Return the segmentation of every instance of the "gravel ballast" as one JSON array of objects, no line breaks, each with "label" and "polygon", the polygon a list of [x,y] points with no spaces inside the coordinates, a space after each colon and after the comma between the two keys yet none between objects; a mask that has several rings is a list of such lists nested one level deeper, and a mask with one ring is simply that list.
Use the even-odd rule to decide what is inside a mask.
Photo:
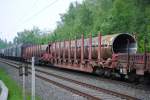
[{"label": "gravel ballast", "polygon": [[[91,75],[83,74],[82,74],[78,72],[68,71],[59,69],[44,67],[45,68],[40,67],[36,67],[44,71],[52,73],[63,76],[73,79],[86,83],[94,85],[100,87],[114,91],[124,94],[139,98],[139,99],[144,100],[150,100],[150,93],[149,89],[148,91],[144,91],[146,90],[131,87],[122,85],[121,84],[117,84],[109,82],[106,82],[102,80],[99,80],[98,77],[95,77]],[[75,96],[76,97],[81,97],[76,95],[74,93],[73,96],[74,98],[74,94]],[[79,98],[79,100],[86,99],[84,98]],[[57,86],[52,86],[55,87]]]},{"label": "gravel ballast", "polygon": [[[38,78],[36,78],[36,95],[37,95],[43,100],[86,100],[86,98],[84,98],[75,94],[72,93],[64,89],[58,87],[54,85],[44,81]],[[20,86],[22,86],[22,77],[19,76],[18,71],[18,70],[6,64],[4,64],[0,62],[0,68],[4,69],[7,73],[8,74],[16,81],[17,81]],[[30,75],[26,77],[26,90],[28,93],[32,93],[30,92],[31,90],[31,75]]]},{"label": "gravel ballast", "polygon": [[60,71],[62,69],[58,69],[43,67],[45,68],[37,67],[40,69],[44,71],[56,74],[57,72],[57,75],[64,76],[68,78],[74,79],[82,82],[94,85],[100,87],[114,91],[116,91],[116,92],[128,95],[139,98],[139,99],[144,100],[150,100],[150,88],[148,92],[147,90],[145,91],[144,89],[140,89],[127,86],[120,84],[116,84],[112,82],[112,83],[101,80],[99,80],[98,81],[97,76],[94,80],[94,76],[85,74],[82,74],[78,72],[68,71],[64,70]]}]

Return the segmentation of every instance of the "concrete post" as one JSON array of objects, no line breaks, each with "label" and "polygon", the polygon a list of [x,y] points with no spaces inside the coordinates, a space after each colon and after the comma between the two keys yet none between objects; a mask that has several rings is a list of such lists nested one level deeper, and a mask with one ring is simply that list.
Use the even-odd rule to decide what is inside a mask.
[{"label": "concrete post", "polygon": [[32,82],[32,100],[35,100],[35,68],[34,64],[35,60],[33,56],[32,58],[32,80],[31,78]]}]

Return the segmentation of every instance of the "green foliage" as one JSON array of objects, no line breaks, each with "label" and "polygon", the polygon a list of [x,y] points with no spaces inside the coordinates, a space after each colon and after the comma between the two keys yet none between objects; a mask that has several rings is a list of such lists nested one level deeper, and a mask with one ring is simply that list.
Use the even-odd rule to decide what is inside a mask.
[{"label": "green foliage", "polygon": [[[146,35],[148,39],[150,36],[150,1],[148,0],[85,0],[82,4],[78,4],[77,2],[71,4],[67,13],[61,15],[61,21],[59,22],[57,27],[54,33],[56,34],[53,37],[57,40],[68,40],[69,38],[73,39],[75,36],[79,38],[80,38],[82,33],[84,33],[87,37],[91,32],[93,36],[96,36],[98,32],[101,32],[103,35],[115,33],[127,33],[125,32],[132,33],[137,33],[136,35],[137,37],[139,49],[138,49],[141,53],[143,50],[144,39],[143,41],[144,35]],[[150,51],[150,47],[146,46],[148,47],[148,51]],[[147,43],[148,46],[150,43]]]},{"label": "green foliage", "polygon": [[[100,32],[104,35],[116,33],[136,33],[136,35],[138,42],[139,51],[143,53],[144,36],[146,35],[147,39],[149,39],[150,37],[150,0],[84,0],[82,4],[76,3],[78,2],[71,3],[69,8],[67,12],[65,14],[61,14],[61,21],[57,22],[57,27],[51,35],[49,34],[40,35],[39,32],[41,31],[37,28],[33,28],[32,30],[24,30],[24,32],[19,32],[17,37],[14,39],[15,43],[48,43],[48,41],[60,41],[78,38],[81,38],[81,34],[84,34],[87,38],[91,32],[93,36],[97,36],[98,32]],[[148,51],[150,51],[150,42],[147,43]]]},{"label": "green foliage", "polygon": [[0,48],[7,48],[5,47],[9,46],[13,44],[10,42],[8,44],[7,40],[3,41],[5,40],[0,39]]},{"label": "green foliage", "polygon": [[31,44],[43,44],[48,43],[51,39],[52,36],[49,35],[51,34],[41,33],[40,29],[39,29],[36,27],[35,27],[31,30],[25,30],[22,32],[18,32],[16,37],[14,39],[14,44],[20,44],[21,43],[26,44],[24,43]]},{"label": "green foliage", "polygon": [[39,37],[39,29],[38,28],[34,28],[31,30],[24,30],[23,32],[19,32],[17,33],[17,37],[14,38],[14,43],[19,43],[17,44],[22,43],[36,43],[40,42],[36,39]]},{"label": "green foliage", "polygon": [[[10,77],[3,69],[0,69],[0,80],[2,80],[5,84],[9,90],[8,100],[19,100],[23,99],[22,92],[22,88],[15,82],[17,81],[15,81],[11,78]],[[31,95],[26,95],[26,99],[29,100],[31,100]],[[40,100],[39,97],[36,97],[37,100]]]}]

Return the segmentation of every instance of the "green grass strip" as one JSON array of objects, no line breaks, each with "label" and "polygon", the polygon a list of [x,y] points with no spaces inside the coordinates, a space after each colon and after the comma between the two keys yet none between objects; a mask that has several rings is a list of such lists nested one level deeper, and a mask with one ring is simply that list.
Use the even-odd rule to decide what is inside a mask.
[{"label": "green grass strip", "polygon": [[[2,69],[0,69],[0,80],[2,80],[7,87],[9,91],[8,100],[23,100],[22,91],[22,90],[21,86],[18,85],[16,81],[15,81]],[[31,95],[28,95],[31,93],[27,93],[26,98],[26,100],[31,100]],[[39,97],[36,97],[36,100],[40,100]]]}]

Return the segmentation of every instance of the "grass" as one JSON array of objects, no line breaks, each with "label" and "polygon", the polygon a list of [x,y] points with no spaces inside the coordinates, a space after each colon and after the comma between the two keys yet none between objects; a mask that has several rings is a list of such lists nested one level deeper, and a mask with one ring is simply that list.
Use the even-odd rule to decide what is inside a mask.
[{"label": "grass", "polygon": [[[20,87],[17,83],[17,82],[12,79],[4,70],[0,69],[0,80],[2,80],[5,84],[9,90],[8,100],[23,100],[22,91],[21,85]],[[26,100],[31,100],[31,96],[30,93],[27,93],[26,98]],[[40,100],[39,97],[36,97],[36,100]]]}]

